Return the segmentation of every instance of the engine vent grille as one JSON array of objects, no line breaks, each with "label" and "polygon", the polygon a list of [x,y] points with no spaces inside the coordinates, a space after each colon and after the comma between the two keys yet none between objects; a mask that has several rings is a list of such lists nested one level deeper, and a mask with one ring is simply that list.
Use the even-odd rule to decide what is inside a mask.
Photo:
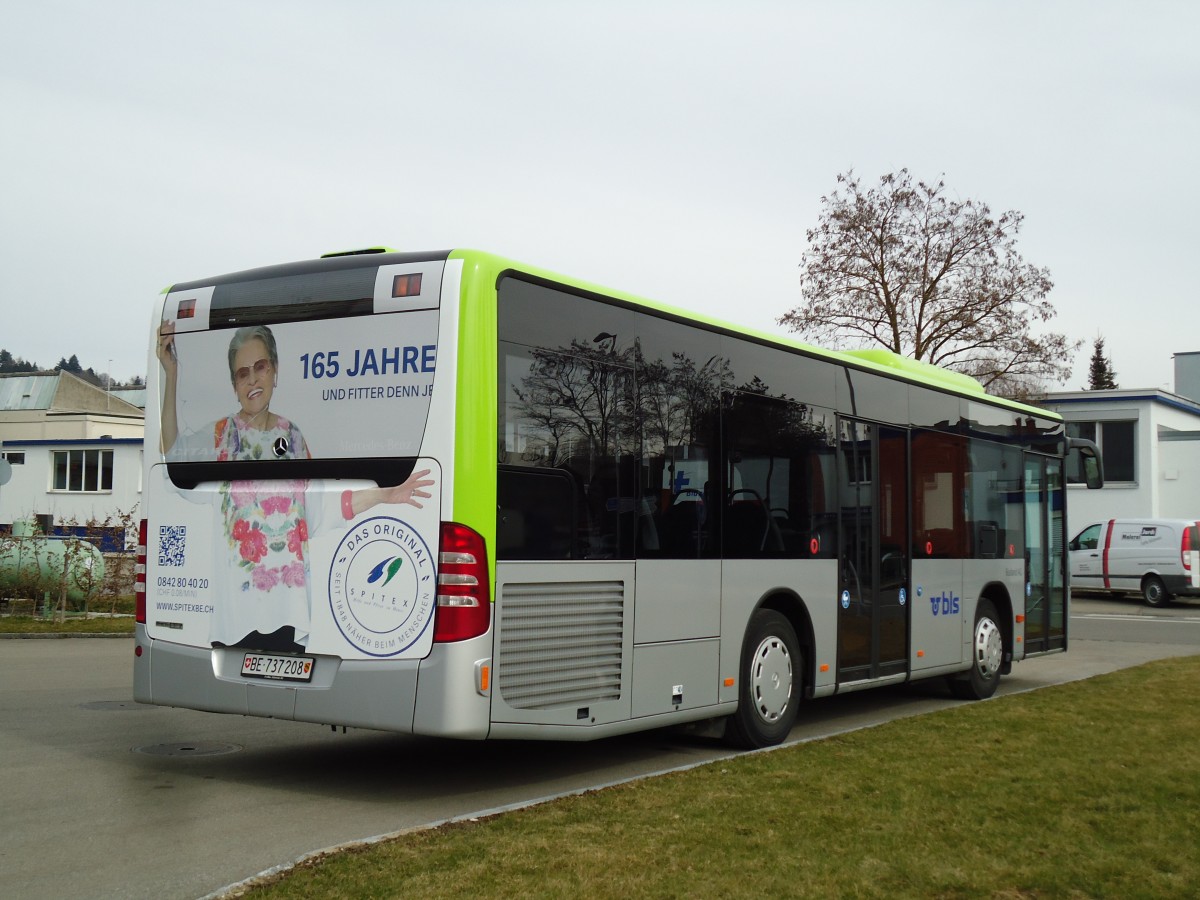
[{"label": "engine vent grille", "polygon": [[513,709],[546,710],[620,699],[623,647],[624,583],[617,581],[522,584],[504,584],[501,595],[498,688],[505,703]]}]

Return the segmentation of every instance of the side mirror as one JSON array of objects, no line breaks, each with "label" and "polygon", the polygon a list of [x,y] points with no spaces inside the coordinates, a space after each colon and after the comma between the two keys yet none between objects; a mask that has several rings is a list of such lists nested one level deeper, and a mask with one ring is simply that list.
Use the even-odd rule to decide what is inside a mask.
[{"label": "side mirror", "polygon": [[1068,438],[1068,449],[1069,467],[1082,474],[1082,480],[1089,489],[1098,489],[1103,487],[1104,482],[1102,458],[1098,446],[1092,441],[1081,438]]}]

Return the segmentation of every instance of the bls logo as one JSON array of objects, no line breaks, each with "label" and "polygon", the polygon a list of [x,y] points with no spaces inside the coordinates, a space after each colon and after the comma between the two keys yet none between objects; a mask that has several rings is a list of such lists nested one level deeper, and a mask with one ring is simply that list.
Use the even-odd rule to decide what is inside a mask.
[{"label": "bls logo", "polygon": [[957,615],[960,611],[960,599],[951,592],[948,596],[945,592],[940,596],[931,596],[930,599],[933,616],[944,615]]}]

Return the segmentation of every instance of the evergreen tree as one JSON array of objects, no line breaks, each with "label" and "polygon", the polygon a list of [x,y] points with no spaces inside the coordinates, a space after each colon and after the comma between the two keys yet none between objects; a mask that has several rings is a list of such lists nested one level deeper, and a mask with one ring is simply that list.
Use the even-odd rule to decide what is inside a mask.
[{"label": "evergreen tree", "polygon": [[[70,372],[91,383],[102,387],[117,386],[119,381],[105,372],[98,372],[92,367],[84,368],[75,353],[68,358],[62,356],[52,370]],[[30,373],[43,371],[42,367],[12,354],[8,349],[0,348],[0,373]],[[129,382],[134,386],[144,386],[144,377],[135,375]]]},{"label": "evergreen tree", "polygon": [[0,373],[12,373],[33,372],[38,370],[38,366],[19,357],[14,357],[10,352],[5,349],[0,349]]},{"label": "evergreen tree", "polygon": [[1088,390],[1107,390],[1119,388],[1115,378],[1116,372],[1112,369],[1111,360],[1104,355],[1104,341],[1103,337],[1097,337],[1094,343],[1094,351],[1090,361]]},{"label": "evergreen tree", "polygon": [[57,370],[69,372],[76,375],[83,375],[83,370],[76,354],[72,354],[68,361],[66,357],[61,358],[55,368]]}]

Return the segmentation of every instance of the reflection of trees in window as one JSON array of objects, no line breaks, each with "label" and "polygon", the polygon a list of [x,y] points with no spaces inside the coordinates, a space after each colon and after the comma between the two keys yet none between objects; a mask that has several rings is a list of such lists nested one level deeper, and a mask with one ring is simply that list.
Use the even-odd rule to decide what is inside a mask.
[{"label": "reflection of trees in window", "polygon": [[[672,506],[677,473],[688,486],[689,500],[702,499],[708,472],[709,450],[715,447],[722,391],[732,389],[732,375],[727,361],[715,355],[700,365],[685,353],[673,353],[669,361],[644,359],[640,340],[617,352],[612,343],[574,339],[566,346],[521,349],[519,356],[508,356],[506,424],[501,446],[501,462],[561,469],[572,477],[586,521],[581,523],[580,553],[590,557],[628,557],[636,544],[640,552],[661,553],[655,517]],[[716,542],[698,537],[695,545],[715,551]]]},{"label": "reflection of trees in window", "polygon": [[768,465],[768,485],[777,460],[784,460],[810,454],[816,449],[832,446],[834,434],[832,422],[827,420],[823,411],[817,413],[808,405],[794,401],[785,394],[773,396],[768,386],[756,375],[751,381],[725,397],[726,415],[731,423],[725,428],[732,444],[745,448],[758,457],[765,458]]},{"label": "reflection of trees in window", "polygon": [[833,553],[835,479],[831,472],[834,441],[833,416],[826,411],[796,402],[781,394],[776,398],[761,379],[756,378],[736,391],[725,394],[724,424],[726,509],[723,544],[726,557],[788,556],[793,557],[821,556]]},{"label": "reflection of trees in window", "polygon": [[[618,354],[574,338],[567,347],[525,349],[528,370],[508,383],[512,398],[508,426],[513,427],[519,459],[505,452],[507,462],[560,469],[574,504],[560,504],[557,510],[539,508],[533,498],[511,490],[507,500],[517,508],[501,511],[501,523],[519,523],[519,527],[510,528],[514,554],[534,551],[519,544],[532,540],[532,528],[540,519],[561,520],[573,505],[575,522],[557,521],[558,533],[574,528],[571,553],[587,558],[631,558],[639,516],[635,468],[631,464],[638,441],[632,350]],[[535,540],[539,553],[546,553],[545,541]]]},{"label": "reflection of trees in window", "polygon": [[529,373],[512,385],[519,417],[529,431],[522,460],[547,465],[560,465],[568,459],[582,455],[613,456],[629,450],[631,424],[634,417],[629,351],[619,355],[601,350],[575,339],[569,347],[553,350],[537,348],[529,350],[532,361]]},{"label": "reflection of trees in window", "polygon": [[526,430],[525,461],[554,466],[586,449],[599,456],[617,456],[638,451],[639,437],[648,453],[661,453],[669,448],[707,442],[701,437],[712,430],[719,408],[718,398],[732,383],[732,374],[727,361],[715,356],[700,366],[684,353],[672,353],[672,362],[644,360],[639,341],[620,353],[591,346],[590,342],[573,339],[569,347],[530,349],[531,371],[511,385],[518,402],[515,410]]},{"label": "reflection of trees in window", "polygon": [[647,363],[640,355],[640,347],[636,347],[638,355],[638,408],[644,443],[643,455],[648,458],[662,458],[669,474],[668,483],[672,483],[677,461],[694,448],[707,448],[715,431],[720,408],[719,399],[732,383],[732,373],[727,360],[714,356],[699,366],[686,353],[674,352],[670,366],[661,359]]}]

